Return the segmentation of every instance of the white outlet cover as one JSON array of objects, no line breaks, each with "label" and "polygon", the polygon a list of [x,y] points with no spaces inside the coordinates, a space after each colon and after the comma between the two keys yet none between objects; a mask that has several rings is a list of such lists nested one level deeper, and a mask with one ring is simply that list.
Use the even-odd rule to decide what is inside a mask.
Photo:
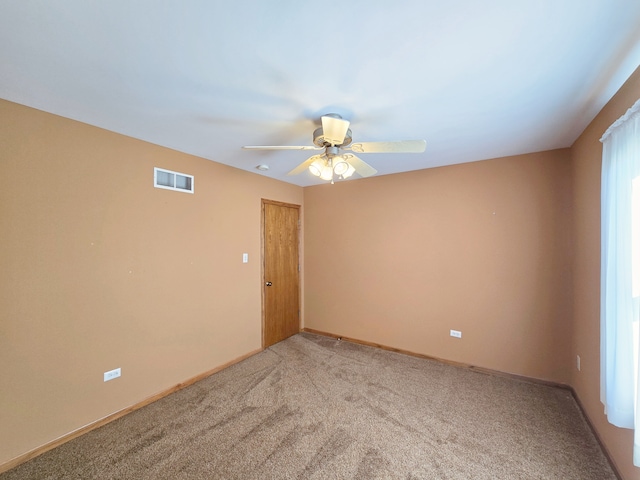
[{"label": "white outlet cover", "polygon": [[248,263],[248,253],[243,253],[243,258],[242,256],[243,262],[244,263]]},{"label": "white outlet cover", "polygon": [[118,368],[104,373],[104,382],[106,382],[119,377],[121,376],[121,368]]}]

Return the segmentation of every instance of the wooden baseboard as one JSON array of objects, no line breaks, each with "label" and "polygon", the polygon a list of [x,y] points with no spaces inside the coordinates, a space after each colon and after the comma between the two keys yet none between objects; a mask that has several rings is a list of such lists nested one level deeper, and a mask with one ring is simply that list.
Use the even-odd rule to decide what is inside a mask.
[{"label": "wooden baseboard", "polygon": [[140,402],[108,415],[93,422],[68,433],[54,440],[16,457],[0,465],[0,474],[13,468],[69,441],[126,415],[132,412],[191,385],[252,356],[262,351],[262,348],[252,351],[237,358],[162,391],[145,399]]},{"label": "wooden baseboard", "polygon": [[623,480],[623,479],[613,459],[594,426],[586,412],[583,405],[573,387],[567,384],[561,383],[499,371],[443,359],[375,343],[351,338],[304,327],[303,331],[346,341],[353,343],[374,347],[386,350],[435,361],[445,364],[468,369],[474,371],[496,376],[504,377],[552,387],[565,389],[570,391],[589,427],[596,439],[607,459],[618,480]]},{"label": "wooden baseboard", "polygon": [[603,442],[594,425],[586,411],[579,397],[573,387],[569,387],[573,397],[581,412],[587,424],[594,435],[599,445],[607,458],[608,461],[618,480],[623,480],[623,478],[613,459],[609,451],[606,446]]},{"label": "wooden baseboard", "polygon": [[569,385],[557,382],[547,380],[494,370],[469,364],[444,359],[424,354],[414,352],[385,345],[367,341],[352,338],[308,328],[302,330],[306,332],[338,339],[354,343],[381,349],[420,358],[436,361],[440,363],[467,369],[484,374],[504,377],[558,388],[571,389]]}]

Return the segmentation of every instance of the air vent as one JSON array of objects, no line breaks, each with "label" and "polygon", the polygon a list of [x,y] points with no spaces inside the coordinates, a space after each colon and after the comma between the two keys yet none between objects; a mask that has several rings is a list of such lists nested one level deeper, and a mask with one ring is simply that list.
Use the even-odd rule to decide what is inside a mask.
[{"label": "air vent", "polygon": [[194,177],[190,175],[154,167],[154,187],[190,193],[194,194]]}]

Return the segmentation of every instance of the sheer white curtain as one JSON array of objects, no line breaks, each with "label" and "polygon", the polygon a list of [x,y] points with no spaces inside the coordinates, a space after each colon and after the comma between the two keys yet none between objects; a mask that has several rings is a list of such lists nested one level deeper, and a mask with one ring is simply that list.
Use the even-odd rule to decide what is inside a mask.
[{"label": "sheer white curtain", "polygon": [[638,402],[638,377],[639,373],[638,356],[640,309],[640,99],[631,108],[607,130],[601,139],[603,146],[602,179],[601,308],[601,397],[609,422],[619,427],[634,429],[634,464],[640,467],[640,410]]}]

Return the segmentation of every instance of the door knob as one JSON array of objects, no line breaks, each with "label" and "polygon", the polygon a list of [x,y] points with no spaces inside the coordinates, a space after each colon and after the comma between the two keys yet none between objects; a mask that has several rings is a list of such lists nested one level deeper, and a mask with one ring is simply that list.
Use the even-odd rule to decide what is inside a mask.
[{"label": "door knob", "polygon": [[269,287],[272,286],[272,282],[268,281],[270,282],[266,282],[265,285]]}]

